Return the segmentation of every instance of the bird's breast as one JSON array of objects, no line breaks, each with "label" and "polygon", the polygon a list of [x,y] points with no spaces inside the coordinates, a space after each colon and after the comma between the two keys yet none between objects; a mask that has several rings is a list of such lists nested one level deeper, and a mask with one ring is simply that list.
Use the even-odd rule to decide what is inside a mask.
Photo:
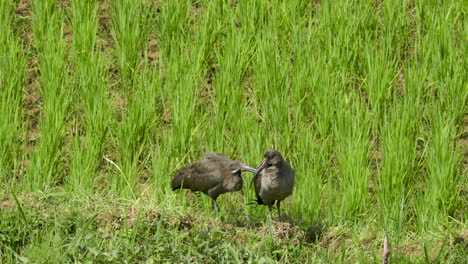
[{"label": "bird's breast", "polygon": [[226,190],[231,191],[237,191],[241,189],[243,185],[243,181],[241,177],[233,176],[231,177],[225,178],[223,182],[223,186]]},{"label": "bird's breast", "polygon": [[261,189],[260,193],[269,196],[274,196],[273,199],[283,199],[287,196],[291,194],[294,186],[294,180],[287,177],[281,177],[279,173],[269,173],[267,172],[262,176]]}]

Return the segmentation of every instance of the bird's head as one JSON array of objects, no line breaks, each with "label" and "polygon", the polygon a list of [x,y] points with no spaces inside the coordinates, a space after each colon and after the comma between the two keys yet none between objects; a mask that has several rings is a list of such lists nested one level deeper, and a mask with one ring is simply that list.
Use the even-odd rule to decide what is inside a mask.
[{"label": "bird's head", "polygon": [[283,161],[283,158],[280,152],[276,150],[266,150],[264,154],[264,159],[260,164],[260,165],[257,169],[256,175],[255,176],[259,173],[264,169],[273,166],[280,166]]}]

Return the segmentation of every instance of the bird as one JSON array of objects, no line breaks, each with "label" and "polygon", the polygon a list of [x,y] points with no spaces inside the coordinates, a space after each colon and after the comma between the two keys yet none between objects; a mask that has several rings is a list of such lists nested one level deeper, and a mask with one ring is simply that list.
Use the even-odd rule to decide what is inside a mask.
[{"label": "bird", "polygon": [[282,200],[283,200],[292,194],[294,188],[295,180],[294,172],[290,165],[283,157],[279,151],[275,150],[268,150],[264,152],[264,158],[257,169],[257,171],[252,179],[251,184],[255,183],[255,192],[257,200],[255,201],[260,205],[267,205],[269,209],[270,219],[272,216],[272,208],[275,203],[278,210],[278,217],[281,222],[281,216],[280,205]]},{"label": "bird", "polygon": [[221,154],[212,152],[208,152],[203,160],[192,163],[183,168],[179,169],[172,180],[171,186],[173,191],[180,189],[189,189],[194,192],[201,192],[212,198],[212,211],[219,211],[219,206],[216,200],[218,196],[224,193],[239,191],[243,185],[243,180],[241,176],[241,171],[248,171],[254,173],[258,172],[255,169],[238,161],[234,161]]}]

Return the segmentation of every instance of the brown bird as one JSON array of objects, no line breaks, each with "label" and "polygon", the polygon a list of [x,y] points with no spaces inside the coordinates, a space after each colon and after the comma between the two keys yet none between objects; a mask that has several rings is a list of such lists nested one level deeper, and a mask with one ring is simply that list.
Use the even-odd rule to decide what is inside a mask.
[{"label": "brown bird", "polygon": [[276,150],[267,150],[264,154],[264,159],[260,164],[252,180],[251,184],[255,182],[255,191],[257,199],[257,203],[261,205],[267,205],[270,212],[270,218],[272,215],[272,208],[275,202],[277,207],[279,220],[281,221],[280,202],[293,193],[295,179],[293,170],[289,164],[289,163],[284,160],[280,152]]},{"label": "brown bird", "polygon": [[202,192],[212,198],[212,206],[213,210],[219,211],[219,206],[216,200],[218,196],[224,193],[238,191],[243,187],[243,180],[241,176],[241,171],[248,171],[256,173],[256,169],[253,168],[238,161],[234,161],[221,154],[209,152],[205,155],[205,159],[191,164],[179,170],[171,182],[172,190],[183,189],[189,189],[195,192]]}]

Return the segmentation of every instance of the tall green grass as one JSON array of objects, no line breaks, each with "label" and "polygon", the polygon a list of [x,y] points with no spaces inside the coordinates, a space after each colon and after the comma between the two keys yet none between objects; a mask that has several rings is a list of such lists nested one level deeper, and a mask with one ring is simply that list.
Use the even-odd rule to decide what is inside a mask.
[{"label": "tall green grass", "polygon": [[150,131],[154,122],[157,117],[155,107],[157,100],[158,89],[160,84],[156,74],[152,71],[144,69],[144,73],[139,76],[136,82],[135,92],[128,94],[128,107],[118,128],[116,137],[117,141],[116,145],[119,155],[113,189],[115,192],[128,197],[137,198],[136,188],[140,178],[142,169],[146,164],[149,154],[149,139]]},{"label": "tall green grass", "polygon": [[71,3],[72,7],[72,19],[71,19],[73,39],[73,58],[74,74],[73,79],[76,86],[76,98],[80,99],[76,111],[85,113],[78,117],[75,123],[75,136],[72,149],[73,151],[69,177],[67,179],[68,185],[70,189],[83,189],[89,191],[96,187],[98,168],[103,159],[104,152],[107,132],[109,124],[110,110],[107,100],[106,93],[107,80],[106,73],[106,68],[104,60],[104,55],[99,51],[100,47],[96,42],[96,38],[98,26],[98,7],[97,2],[91,0],[87,1],[74,1]]},{"label": "tall green grass", "polygon": [[12,1],[2,1],[0,4],[0,26],[2,29],[2,34],[0,34],[0,129],[0,182],[5,183],[13,179],[18,172],[20,155],[20,134],[24,128],[23,125],[23,115],[21,107],[24,94],[23,89],[25,82],[26,74],[27,56],[22,48],[18,37],[14,30],[16,20],[14,16],[14,6]]},{"label": "tall green grass", "polygon": [[337,145],[336,148],[336,157],[338,165],[338,173],[340,177],[338,181],[339,191],[341,197],[337,206],[337,215],[342,218],[347,219],[356,220],[357,217],[361,217],[368,213],[369,199],[368,189],[370,172],[368,159],[370,148],[369,139],[371,126],[370,125],[370,119],[365,104],[359,99],[359,95],[351,93],[343,96],[338,106],[335,131]]},{"label": "tall green grass", "polygon": [[296,184],[305,188],[296,188],[294,196],[295,207],[298,212],[302,211],[303,216],[311,222],[321,222],[318,220],[325,212],[321,205],[325,198],[326,179],[329,174],[331,155],[330,143],[332,135],[328,133],[328,113],[334,114],[327,111],[329,100],[333,98],[327,96],[327,80],[330,74],[326,74],[321,70],[325,65],[325,58],[317,56],[314,51],[318,46],[317,36],[311,29],[311,14],[306,14],[302,23],[298,23],[292,30],[292,59],[293,63],[290,80],[291,88],[291,103],[293,107],[291,112],[292,120],[292,146],[299,151],[292,155],[296,178]]},{"label": "tall green grass", "polygon": [[24,181],[25,189],[29,191],[38,190],[47,190],[62,180],[65,172],[63,165],[64,160],[63,155],[64,151],[63,147],[66,131],[66,121],[69,114],[69,108],[71,100],[71,92],[72,88],[68,71],[67,58],[67,54],[63,37],[64,14],[55,0],[40,0],[32,2],[32,13],[35,50],[38,60],[38,70],[40,74],[40,86],[42,101],[42,115],[40,127],[40,138],[37,143],[34,153],[31,153],[31,163],[29,167]]},{"label": "tall green grass", "polygon": [[[394,246],[414,239],[410,232],[420,241],[441,230],[461,230],[466,226],[463,197],[466,187],[463,157],[467,102],[464,7],[460,1],[337,1],[325,0],[318,2],[269,0],[209,1],[169,0],[158,2],[120,0],[103,2],[92,0],[63,2],[48,0],[32,1],[32,29],[34,39],[30,50],[38,69],[31,69],[19,35],[23,34],[14,15],[14,1],[1,2],[0,69],[0,181],[19,180],[22,192],[42,191],[64,186],[69,193],[105,193],[114,199],[123,198],[135,201],[149,193],[162,211],[178,215],[194,214],[201,222],[211,213],[208,197],[197,199],[170,191],[170,181],[177,169],[202,158],[205,151],[216,151],[255,167],[262,160],[265,149],[279,149],[295,170],[296,182],[294,193],[284,204],[285,214],[298,225],[314,224],[334,231],[322,243],[332,243],[346,229],[370,228],[360,239],[370,241],[386,232]],[[267,215],[266,207],[246,206],[256,195],[247,187],[252,175],[244,173],[244,191],[220,196],[221,214],[233,216],[225,219],[253,224]],[[40,131],[31,148],[24,140],[23,109],[25,69],[35,71],[41,94]],[[293,249],[275,248],[280,242],[260,245],[248,254],[280,255]],[[358,259],[343,253],[337,258],[331,246],[328,260],[345,262]],[[405,251],[395,249],[394,262],[405,258]],[[63,35],[68,21],[72,38],[65,40]],[[138,236],[134,232],[126,243],[135,245]],[[456,239],[444,234],[451,247]],[[289,252],[276,260],[288,260]],[[67,7],[70,11],[70,21],[65,18]],[[187,257],[199,251],[186,250]],[[247,256],[240,261],[258,260]],[[299,253],[314,254],[302,248]],[[157,59],[147,60],[150,52]],[[185,243],[178,235],[176,243]]]},{"label": "tall green grass", "polygon": [[[247,102],[247,94],[243,85],[250,63],[252,49],[249,45],[250,43],[248,38],[242,34],[228,31],[228,35],[220,41],[223,48],[219,48],[216,53],[216,59],[220,66],[215,73],[213,84],[215,90],[213,118],[213,135],[210,139],[210,146],[219,151],[234,149],[238,148],[234,142],[234,138],[238,138],[233,131],[243,124],[245,119],[248,115],[246,106]],[[234,21],[229,21],[228,27],[232,30]],[[245,54],[243,57],[239,54]]]},{"label": "tall green grass", "polygon": [[460,200],[461,176],[459,169],[461,158],[461,149],[458,147],[454,147],[452,140],[454,136],[454,128],[452,122],[447,122],[443,116],[439,113],[435,113],[431,126],[431,137],[428,142],[428,147],[424,163],[424,165],[427,170],[427,184],[424,196],[420,197],[419,202],[416,206],[417,209],[420,229],[425,231],[438,229],[446,226],[450,218],[455,216],[455,212],[462,202]]},{"label": "tall green grass", "polygon": [[152,19],[150,15],[152,8],[143,1],[114,1],[112,5],[112,31],[120,74],[121,83],[119,87],[125,101],[123,103],[122,120],[116,124],[115,146],[119,156],[116,165],[115,175],[113,179],[113,191],[127,197],[136,198],[135,189],[139,181],[141,169],[144,159],[150,156],[142,157],[147,150],[150,128],[156,118],[154,109],[156,101],[158,83],[156,81],[154,72],[148,69],[148,65],[145,61]]},{"label": "tall green grass", "polygon": [[418,104],[414,103],[414,98],[408,95],[401,99],[397,99],[390,108],[391,110],[386,112],[380,134],[380,140],[382,156],[382,160],[377,173],[377,179],[379,186],[378,195],[378,199],[382,209],[382,222],[386,231],[399,235],[407,221],[409,197],[413,191],[415,180],[417,173],[416,154],[417,140],[416,127],[418,123]]},{"label": "tall green grass", "polygon": [[[466,49],[465,45],[460,45],[459,41],[463,31],[459,24],[452,22],[460,20],[460,3],[450,1],[439,7],[431,3],[418,2],[417,9],[417,19],[428,26],[421,28],[421,49],[420,58],[429,66],[426,71],[428,81],[431,85],[429,91],[435,95],[430,98],[430,107],[426,107],[429,125],[426,141],[427,146],[424,161],[424,167],[427,172],[425,176],[426,182],[426,191],[419,198],[416,207],[418,215],[419,229],[425,231],[441,229],[446,227],[462,203],[460,193],[466,185],[466,180],[462,180],[463,171],[461,163],[463,147],[457,141],[465,129],[464,119],[467,111],[467,105],[468,91],[466,83],[466,57],[464,53]],[[438,67],[429,67],[435,65]]]},{"label": "tall green grass", "polygon": [[256,102],[257,101],[259,118],[264,122],[263,131],[260,143],[264,145],[281,146],[281,148],[288,149],[292,130],[291,125],[289,109],[290,101],[290,94],[286,79],[289,71],[289,66],[285,62],[289,56],[282,48],[285,47],[279,41],[278,34],[271,30],[266,30],[260,33],[257,39],[256,48],[257,48],[253,65],[253,89]]},{"label": "tall green grass", "polygon": [[117,60],[117,64],[121,77],[123,89],[132,89],[133,82],[139,74],[142,61],[143,52],[146,48],[150,29],[149,25],[150,21],[149,14],[152,9],[144,3],[145,1],[118,0],[111,3],[112,26],[111,31],[115,46]]},{"label": "tall green grass", "polygon": [[[194,130],[197,126],[195,122],[195,112],[199,93],[198,88],[201,61],[196,49],[192,49],[194,41],[189,33],[187,17],[190,5],[185,1],[174,1],[174,3],[166,3],[162,10],[160,30],[161,32],[161,41],[166,41],[161,43],[162,55],[162,59],[165,66],[165,81],[163,89],[164,97],[170,112],[171,118],[171,136],[169,136],[166,145],[171,153],[178,155],[183,154],[191,149],[191,145],[194,135]],[[175,2],[179,5],[174,7]],[[173,24],[179,25],[176,28]],[[177,16],[181,12],[181,16]]]},{"label": "tall green grass", "polygon": [[[169,186],[162,184],[167,180],[167,176],[173,174],[175,169],[183,164],[186,160],[188,153],[183,153],[176,142],[171,142],[176,139],[171,133],[182,133],[173,131],[176,130],[187,129],[193,125],[194,106],[197,100],[193,86],[189,86],[191,90],[186,90],[188,93],[185,98],[182,89],[189,88],[184,86],[178,86],[177,83],[188,77],[186,73],[188,67],[186,66],[187,60],[182,51],[181,45],[186,45],[186,40],[189,36],[188,26],[189,22],[190,1],[183,0],[179,1],[167,1],[160,4],[160,14],[152,29],[157,32],[159,43],[158,47],[160,55],[159,74],[161,78],[159,93],[160,97],[161,110],[167,120],[163,121],[163,114],[159,120],[162,124],[156,131],[155,137],[152,140],[152,170],[153,175],[152,180],[153,185],[160,187],[161,190],[167,190]],[[187,110],[187,117],[184,121],[182,115],[175,106],[175,100],[190,106]],[[191,149],[189,146],[188,138],[181,138],[183,144],[187,150]],[[180,63],[175,63],[179,54],[180,56]],[[186,126],[173,129],[177,125]],[[193,102],[186,102],[190,98]],[[183,97],[177,98],[181,93]],[[161,192],[166,194],[166,191]]]}]

